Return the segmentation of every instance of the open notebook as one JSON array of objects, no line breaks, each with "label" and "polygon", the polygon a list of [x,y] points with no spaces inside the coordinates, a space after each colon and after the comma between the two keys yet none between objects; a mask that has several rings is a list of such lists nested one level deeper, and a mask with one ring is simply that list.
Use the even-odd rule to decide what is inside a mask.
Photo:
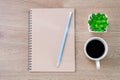
[{"label": "open notebook", "polygon": [[[32,72],[74,72],[75,70],[75,46],[74,29],[74,9],[72,8],[56,8],[48,9],[44,8],[46,9],[32,9],[30,10],[29,19],[29,38],[28,42],[29,48],[29,54],[28,63],[29,71]],[[64,33],[66,25],[67,20],[68,18],[69,12],[73,12],[73,14],[71,20],[70,27],[67,38],[65,45],[65,46],[62,58],[61,63],[58,69],[57,66],[57,60],[61,45],[61,43]]]}]

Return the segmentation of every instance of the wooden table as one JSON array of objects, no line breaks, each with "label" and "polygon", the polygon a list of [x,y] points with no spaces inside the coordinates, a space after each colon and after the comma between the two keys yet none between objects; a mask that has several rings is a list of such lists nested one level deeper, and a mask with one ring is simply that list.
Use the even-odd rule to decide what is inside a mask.
[{"label": "wooden table", "polygon": [[[120,8],[120,0],[0,0],[0,80],[118,80],[120,77]],[[28,46],[27,42],[28,36],[28,10],[31,8],[62,8],[65,7],[71,7],[75,8],[76,12],[76,28],[75,26],[76,34],[76,48],[75,46],[76,54],[76,72],[74,73],[30,73],[27,71],[28,59]],[[95,66],[95,62],[92,61],[86,58],[83,51],[83,47],[86,40],[92,36],[96,36],[104,38],[107,42],[109,46],[109,51],[107,56],[101,62],[101,70],[96,70]],[[90,33],[88,32],[87,27],[87,19],[89,14],[94,12],[102,12],[107,14],[109,18],[110,25],[107,33],[100,34]]]}]

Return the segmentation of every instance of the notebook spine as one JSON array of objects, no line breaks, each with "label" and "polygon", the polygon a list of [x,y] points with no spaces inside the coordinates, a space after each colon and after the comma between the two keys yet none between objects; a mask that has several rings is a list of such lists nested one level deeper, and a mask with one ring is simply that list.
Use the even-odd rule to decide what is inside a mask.
[{"label": "notebook spine", "polygon": [[29,17],[28,21],[29,25],[28,23],[28,69],[29,71],[32,70],[32,10],[30,10],[29,13],[28,19]]}]

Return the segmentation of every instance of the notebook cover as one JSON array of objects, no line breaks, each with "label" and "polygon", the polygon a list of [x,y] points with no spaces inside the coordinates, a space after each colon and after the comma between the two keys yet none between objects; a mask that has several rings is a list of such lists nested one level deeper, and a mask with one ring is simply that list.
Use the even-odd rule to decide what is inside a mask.
[{"label": "notebook cover", "polygon": [[[28,42],[29,46],[29,56],[28,60],[29,66],[29,71],[32,72],[74,72],[75,70],[75,46],[74,29],[74,9],[72,8],[54,8],[50,9],[32,9],[30,10],[29,19],[29,38]],[[67,20],[68,18],[69,12],[73,12],[72,16],[69,30],[67,38],[65,45],[61,62],[60,66],[57,69],[57,63],[58,55],[60,50],[61,44],[65,29]]]}]

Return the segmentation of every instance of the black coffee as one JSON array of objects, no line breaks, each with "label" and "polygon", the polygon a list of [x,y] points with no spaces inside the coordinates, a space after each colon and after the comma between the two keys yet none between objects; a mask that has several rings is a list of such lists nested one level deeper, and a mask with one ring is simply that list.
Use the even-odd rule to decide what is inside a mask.
[{"label": "black coffee", "polygon": [[104,44],[100,41],[96,39],[91,41],[87,44],[86,49],[86,50],[89,56],[93,58],[98,58],[102,56],[104,54],[105,48]]}]

